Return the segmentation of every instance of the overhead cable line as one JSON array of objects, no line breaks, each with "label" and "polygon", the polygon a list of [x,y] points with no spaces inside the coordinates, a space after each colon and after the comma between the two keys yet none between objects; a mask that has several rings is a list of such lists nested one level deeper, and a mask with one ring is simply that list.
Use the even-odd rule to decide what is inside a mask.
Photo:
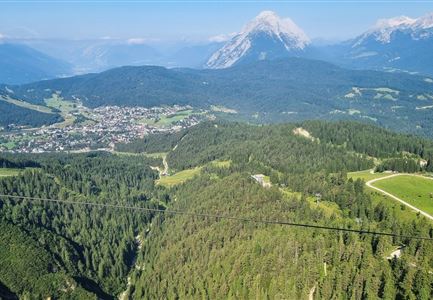
[{"label": "overhead cable line", "polygon": [[433,241],[433,238],[429,237],[415,236],[410,236],[393,233],[382,232],[358,229],[336,227],[321,225],[274,220],[252,219],[242,217],[214,214],[190,212],[186,211],[165,209],[149,208],[133,206],[128,206],[116,204],[112,204],[78,201],[44,198],[21,196],[14,195],[0,194],[0,198],[9,198],[21,200],[28,200],[32,202],[40,201],[73,205],[81,205],[102,208],[111,208],[129,210],[161,213],[177,215],[184,215],[198,217],[217,219],[233,220],[248,223],[253,223],[273,225],[279,225],[296,227],[313,229],[317,229],[364,234],[380,236],[388,236],[397,238],[408,239]]}]

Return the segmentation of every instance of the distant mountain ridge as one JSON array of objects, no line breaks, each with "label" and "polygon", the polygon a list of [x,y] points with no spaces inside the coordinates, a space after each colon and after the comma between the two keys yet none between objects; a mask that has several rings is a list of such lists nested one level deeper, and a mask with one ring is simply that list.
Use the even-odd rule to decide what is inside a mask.
[{"label": "distant mountain ridge", "polygon": [[433,13],[415,19],[404,16],[388,19],[380,19],[373,27],[354,39],[328,45],[317,45],[311,42],[307,35],[295,24],[289,19],[281,19],[276,13],[269,11],[264,11],[251,21],[236,35],[210,57],[205,67],[212,68],[226,68],[237,64],[263,60],[270,60],[288,57],[301,57],[328,61],[341,66],[358,69],[371,69],[378,70],[416,72],[433,75]]},{"label": "distant mountain ridge", "polygon": [[309,119],[353,119],[371,122],[390,128],[431,136],[433,129],[433,116],[431,112],[433,105],[433,79],[428,77],[372,71],[357,71],[346,69],[322,61],[297,58],[288,58],[279,60],[263,61],[241,64],[230,68],[214,70],[180,69],[168,69],[161,67],[123,67],[96,74],[92,74],[40,82],[18,86],[8,86],[3,89],[9,96],[44,106],[44,99],[51,97],[54,92],[59,92],[66,100],[75,101],[79,99],[85,106],[94,107],[106,105],[135,106],[188,105],[208,109],[213,105],[221,105],[239,112],[233,117],[259,123],[294,121]]},{"label": "distant mountain ridge", "polygon": [[382,69],[392,71],[402,71],[415,72],[427,74],[433,74],[433,13],[415,19],[404,16],[380,20],[370,29],[356,38],[347,42],[343,57],[346,64],[350,67],[369,69]]},{"label": "distant mountain ridge", "polygon": [[46,79],[50,79],[67,75],[71,75],[71,65],[65,62],[47,55],[34,49],[24,45],[0,41],[0,83],[19,84]]},{"label": "distant mountain ridge", "polygon": [[[312,42],[306,33],[289,18],[281,18],[273,11],[262,11],[236,34],[230,39],[226,42],[219,38],[206,41],[184,41],[161,43],[139,38],[133,38],[124,40],[107,38],[80,41],[32,40],[22,41],[20,45],[0,44],[0,67],[0,83],[18,84],[70,75],[104,71],[111,68],[129,65],[158,65],[172,68],[177,67],[220,69],[262,60],[272,60],[290,57],[300,57],[327,61],[348,68],[411,72],[433,75],[433,13],[417,18],[412,18],[405,16],[378,20],[374,26],[357,37],[343,42],[322,44]],[[18,47],[13,51],[4,49],[11,46]],[[57,56],[61,59],[52,59]],[[23,44],[30,45],[33,49]]]}]

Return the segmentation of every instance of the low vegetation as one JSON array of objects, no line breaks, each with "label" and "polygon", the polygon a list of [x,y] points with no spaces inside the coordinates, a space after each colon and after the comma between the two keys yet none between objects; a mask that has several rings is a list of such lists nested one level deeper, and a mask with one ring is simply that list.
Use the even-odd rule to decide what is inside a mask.
[{"label": "low vegetation", "polygon": [[428,213],[429,214],[433,215],[433,181],[431,178],[427,178],[419,176],[402,175],[397,176],[381,180],[374,183],[373,185],[386,191],[398,197],[412,205]]},{"label": "low vegetation", "polygon": [[163,186],[169,187],[183,183],[188,180],[199,174],[199,173],[201,169],[200,167],[196,167],[196,168],[184,170],[181,171],[176,173],[169,176],[164,176],[160,178],[157,182],[159,184]]},{"label": "low vegetation", "polygon": [[14,176],[18,175],[20,171],[23,171],[19,169],[7,168],[0,168],[0,177],[10,176]]}]

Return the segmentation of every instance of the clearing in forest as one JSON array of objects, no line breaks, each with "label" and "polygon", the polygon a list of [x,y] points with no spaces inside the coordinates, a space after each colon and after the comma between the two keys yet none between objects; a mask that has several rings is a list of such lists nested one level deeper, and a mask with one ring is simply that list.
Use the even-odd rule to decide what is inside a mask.
[{"label": "clearing in forest", "polygon": [[406,202],[427,213],[433,216],[433,180],[425,177],[413,175],[399,175],[374,182],[372,185],[400,198]]}]

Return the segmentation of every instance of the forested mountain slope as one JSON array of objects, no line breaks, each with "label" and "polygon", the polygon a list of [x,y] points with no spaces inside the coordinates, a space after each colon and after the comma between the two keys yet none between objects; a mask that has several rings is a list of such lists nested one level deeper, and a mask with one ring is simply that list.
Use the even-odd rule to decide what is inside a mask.
[{"label": "forested mountain slope", "polygon": [[[21,298],[27,295],[37,298],[53,297],[70,299],[70,294],[78,288],[103,299],[111,299],[120,294],[126,283],[126,278],[133,262],[138,243],[136,236],[145,229],[151,218],[151,214],[134,214],[124,210],[102,209],[97,207],[22,201],[16,199],[0,197],[0,225],[11,230],[2,231],[0,269],[0,282],[10,290]],[[20,176],[0,178],[0,194],[14,195],[55,199],[154,207],[160,206],[158,196],[153,196],[154,189],[153,180],[158,175],[148,167],[159,162],[154,160],[142,158],[131,159],[104,154],[70,155],[51,155],[19,156],[7,157],[10,166],[16,166],[21,161],[28,161],[26,165],[34,167],[36,161],[41,167],[21,171]],[[25,263],[25,259],[31,260],[37,256],[41,261],[34,265]],[[78,299],[88,299],[87,295]]]},{"label": "forested mountain slope", "polygon": [[180,104],[187,104],[197,107],[208,108],[212,105],[221,105],[239,112],[235,117],[259,123],[313,119],[355,119],[373,123],[390,128],[431,136],[433,120],[430,112],[433,102],[433,80],[420,76],[369,71],[356,71],[344,69],[321,61],[296,58],[288,58],[282,60],[262,61],[220,70],[167,69],[160,67],[125,67],[114,69],[98,74],[91,74],[69,78],[39,82],[26,85],[6,87],[19,99],[44,105],[44,98],[50,98],[54,92],[60,92],[63,97],[68,100],[80,99],[86,106],[93,107],[104,105],[139,106],[154,106]]},{"label": "forested mountain slope", "polygon": [[[138,261],[144,268],[133,273],[133,299],[152,298],[234,298],[239,299],[266,298],[303,299],[312,292],[314,299],[347,298],[372,298],[391,299],[411,298],[428,299],[432,292],[432,279],[428,274],[433,267],[432,242],[406,239],[299,229],[277,225],[270,226],[252,222],[169,214],[157,221],[148,235]],[[170,151],[167,159],[171,168],[180,169],[206,165],[198,177],[172,189],[172,209],[192,213],[236,217],[255,220],[284,221],[393,232],[411,236],[418,235],[431,236],[432,224],[421,218],[412,217],[400,218],[401,208],[393,203],[378,201],[364,190],[362,181],[346,180],[344,170],[367,168],[372,161],[360,153],[377,151],[382,157],[398,155],[405,151],[415,154],[422,148],[426,154],[432,142],[422,140],[411,150],[411,145],[417,138],[394,134],[374,127],[360,124],[311,122],[303,124],[259,127],[237,124],[204,124],[185,133],[174,150]],[[250,177],[258,172],[270,176],[273,187],[267,189],[262,187]],[[393,249],[402,244],[406,246],[403,258],[390,261],[385,259]],[[300,125],[311,130],[314,140],[293,134],[293,129]],[[379,136],[367,148],[364,137],[374,132]],[[220,166],[206,163],[217,160],[228,160],[231,164]],[[339,143],[349,137],[353,137],[351,146]],[[317,203],[316,193],[323,197]]]},{"label": "forested mountain slope", "polygon": [[[134,299],[175,298],[184,299],[213,298],[277,298],[294,299],[305,298],[311,293],[315,299],[343,298],[428,299],[432,296],[433,242],[408,238],[415,236],[432,237],[433,225],[423,218],[403,210],[397,205],[366,191],[361,180],[347,180],[346,172],[374,167],[374,156],[382,158],[406,155],[431,160],[432,141],[393,133],[372,126],[349,122],[327,123],[315,121],[306,123],[257,126],[225,122],[203,123],[177,134],[149,136],[130,145],[122,145],[124,151],[144,151],[148,153],[114,154],[107,153],[32,155],[2,155],[3,167],[28,168],[17,176],[0,178],[0,194],[7,194],[103,204],[111,204],[183,211],[187,215],[138,211],[77,205],[18,200],[10,197],[0,197],[0,224],[18,233],[0,238],[0,246],[8,251],[0,259],[0,267],[9,271],[0,275],[0,287],[19,296],[36,295],[68,298],[70,293],[88,293],[75,298],[85,299],[90,293],[104,299],[111,299],[122,294]],[[407,237],[392,237],[314,230],[199,216],[201,213],[255,220],[286,221],[402,234]],[[12,241],[20,250],[28,238],[35,255],[54,258],[56,269],[42,264],[26,272],[23,268],[21,254],[8,250]],[[162,185],[156,169],[164,166],[160,157],[165,157],[170,174],[199,167],[196,175],[169,187]],[[32,286],[13,279],[23,273],[30,278],[43,274],[58,278],[59,285],[46,284],[42,279]],[[252,178],[255,173],[269,176],[272,187],[265,188]],[[404,253],[400,259],[387,260],[389,254],[404,244]],[[63,291],[65,282],[71,282],[75,289]],[[367,136],[374,133],[378,136],[369,142]],[[14,268],[10,268],[10,261],[18,261]]]}]

